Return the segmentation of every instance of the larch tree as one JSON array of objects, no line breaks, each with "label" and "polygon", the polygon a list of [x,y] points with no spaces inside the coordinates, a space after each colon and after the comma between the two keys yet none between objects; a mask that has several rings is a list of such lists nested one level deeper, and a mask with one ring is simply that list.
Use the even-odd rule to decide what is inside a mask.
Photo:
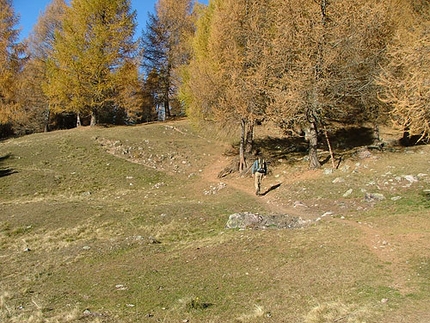
[{"label": "larch tree", "polygon": [[227,0],[220,10],[219,22],[215,23],[212,41],[212,50],[222,66],[221,73],[223,79],[225,100],[218,103],[219,117],[224,118],[230,123],[235,123],[239,122],[241,131],[239,150],[239,172],[248,169],[245,153],[251,153],[254,136],[254,126],[257,120],[264,117],[267,100],[265,96],[267,62],[265,58],[270,48],[271,39],[270,34],[272,24],[270,20],[269,11],[270,2],[264,2],[256,0],[249,0],[233,1]]},{"label": "larch tree", "polygon": [[343,123],[358,122],[370,119],[369,111],[377,104],[375,79],[379,71],[379,64],[383,58],[385,49],[393,31],[388,13],[390,6],[373,0],[358,2],[343,0],[320,0],[316,2],[303,0],[299,7],[295,1],[278,2],[275,7],[276,33],[268,74],[270,78],[268,91],[270,98],[270,114],[274,120],[292,129],[296,125],[306,130],[306,138],[309,143],[309,165],[311,169],[319,168],[320,164],[317,153],[319,129],[327,126],[331,120]]},{"label": "larch tree", "polygon": [[[390,115],[395,124],[403,130],[405,143],[408,143],[410,134],[420,135],[420,140],[424,139],[428,140],[430,133],[430,3],[423,1],[415,1],[413,6],[410,11],[410,19],[399,28],[394,40],[390,45],[388,51],[388,63],[381,72],[378,82],[381,87],[380,99],[391,106]],[[407,3],[402,9],[408,8]]]},{"label": "larch tree", "polygon": [[[334,54],[334,62],[330,67],[329,83],[327,89],[329,103],[332,107],[326,117],[327,121],[323,126],[329,126],[330,121],[335,121],[345,125],[361,126],[364,124],[373,126],[373,141],[378,143],[380,139],[379,134],[379,125],[388,123],[388,106],[378,99],[378,87],[376,81],[387,58],[387,47],[395,32],[395,16],[393,8],[395,1],[383,1],[368,0],[359,2],[338,1],[333,13],[336,24],[333,29],[333,35],[330,49]],[[338,45],[343,50],[336,50]],[[346,16],[346,12],[351,13]]]},{"label": "larch tree", "polygon": [[10,0],[0,0],[0,126],[9,123],[15,119],[20,118],[20,106],[17,101],[17,78],[22,66],[22,56],[24,48],[24,45],[18,41],[19,35],[19,31],[16,27],[18,22],[18,18],[15,14]]},{"label": "larch tree", "polygon": [[142,91],[142,98],[143,102],[142,105],[141,118],[142,122],[156,121],[158,117],[156,108],[157,104],[156,100],[157,98],[157,94],[159,90],[159,76],[156,70],[152,70],[145,78]]},{"label": "larch tree", "polygon": [[48,132],[48,127],[50,115],[48,100],[42,88],[47,81],[47,63],[53,52],[53,48],[56,32],[61,32],[64,15],[67,6],[65,0],[53,0],[39,17],[37,22],[27,40],[28,45],[26,51],[28,58],[22,73],[21,78],[20,97],[27,115],[34,125],[27,125],[36,131],[42,128]]},{"label": "larch tree", "polygon": [[136,59],[136,44],[133,38],[136,25],[135,19],[136,13],[131,10],[130,0],[72,0],[66,11],[62,30],[55,34],[53,53],[48,63],[48,81],[44,89],[49,101],[51,109],[57,112],[67,111],[82,115],[91,115],[91,125],[95,125],[102,114],[109,115],[108,122],[117,122],[116,119],[124,114],[139,109],[138,100],[125,99],[139,93],[138,70]]},{"label": "larch tree", "polygon": [[[270,41],[267,34],[271,25],[268,13],[268,3],[254,0],[217,0],[210,2],[208,9],[201,15],[197,25],[197,33],[193,43],[194,55],[189,68],[185,91],[187,99],[191,112],[202,117],[209,117],[224,127],[231,125],[240,129],[239,162],[239,171],[243,171],[247,168],[245,154],[252,151],[253,133],[254,125],[257,119],[262,117],[266,103],[264,95],[264,89],[266,80],[264,72],[265,70],[263,57]],[[199,112],[198,104],[203,109]]]},{"label": "larch tree", "polygon": [[169,117],[172,109],[177,108],[177,113],[183,113],[178,98],[178,89],[182,81],[181,74],[182,67],[188,64],[190,57],[190,40],[195,31],[194,4],[194,0],[160,0],[156,3],[155,10],[155,14],[150,14],[146,31],[143,35],[142,40],[142,49],[144,57],[142,63],[147,75],[157,72],[158,90],[155,94],[154,101],[158,107]]},{"label": "larch tree", "polygon": [[214,109],[217,101],[220,97],[221,83],[216,81],[219,69],[210,49],[209,40],[211,33],[214,13],[218,2],[223,0],[215,0],[209,2],[208,7],[200,6],[196,11],[197,16],[196,27],[196,32],[192,40],[192,55],[189,64],[183,71],[183,80],[180,90],[180,98],[185,104],[187,117],[191,119],[193,123],[198,124],[208,120],[211,121],[215,120]]}]

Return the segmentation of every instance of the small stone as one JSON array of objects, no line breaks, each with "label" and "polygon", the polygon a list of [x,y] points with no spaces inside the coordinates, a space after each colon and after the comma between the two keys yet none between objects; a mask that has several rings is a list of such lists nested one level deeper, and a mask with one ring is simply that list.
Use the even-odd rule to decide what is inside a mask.
[{"label": "small stone", "polygon": [[149,243],[152,244],[158,244],[162,243],[160,241],[153,237],[149,237],[148,240],[149,238]]},{"label": "small stone", "polygon": [[333,212],[329,211],[327,212],[326,212],[322,215],[320,216],[323,217],[328,216],[333,214]]},{"label": "small stone", "polygon": [[307,207],[303,202],[299,201],[295,201],[293,205],[294,208],[299,207]]},{"label": "small stone", "polygon": [[331,168],[328,168],[324,169],[323,173],[326,175],[332,174],[333,173],[333,169]]},{"label": "small stone", "polygon": [[388,299],[387,298],[383,298],[382,300],[381,298],[381,303],[384,304],[388,302]]},{"label": "small stone", "polygon": [[348,172],[350,168],[350,166],[349,165],[345,165],[339,169],[343,172]]},{"label": "small stone", "polygon": [[338,177],[336,178],[331,182],[334,183],[341,183],[345,182],[345,179],[341,178],[342,177]]},{"label": "small stone", "polygon": [[350,189],[346,191],[343,195],[343,197],[347,197],[348,196],[353,192],[353,189]]},{"label": "small stone", "polygon": [[405,175],[404,177],[407,181],[411,183],[416,182],[418,182],[418,180],[415,176],[411,175]]},{"label": "small stone", "polygon": [[127,287],[121,284],[118,284],[114,287],[118,290],[127,290]]}]

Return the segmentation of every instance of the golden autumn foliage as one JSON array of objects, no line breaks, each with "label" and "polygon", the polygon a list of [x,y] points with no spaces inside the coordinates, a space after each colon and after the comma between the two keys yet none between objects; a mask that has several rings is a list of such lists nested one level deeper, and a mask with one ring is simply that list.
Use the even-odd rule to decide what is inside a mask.
[{"label": "golden autumn foliage", "polygon": [[[223,124],[230,123],[252,128],[253,122],[257,119],[273,120],[285,130],[303,129],[309,142],[310,169],[320,167],[317,154],[318,137],[323,130],[330,129],[331,122],[359,125],[370,123],[377,129],[378,125],[388,122],[390,112],[398,117],[400,112],[387,98],[381,102],[379,77],[387,66],[398,63],[400,59],[391,52],[396,32],[410,28],[409,21],[404,21],[399,9],[414,8],[421,18],[420,27],[427,18],[423,1],[418,0],[413,3],[401,0],[386,1],[368,0],[356,2],[346,0],[288,1],[213,0],[199,16],[196,35],[193,42],[194,56],[190,62],[182,92],[191,117],[201,119],[213,119]],[[421,108],[419,123],[423,124],[422,119],[430,120]],[[242,129],[242,142],[248,139],[247,129]],[[428,37],[424,32],[419,39]],[[430,65],[423,59],[420,64]],[[423,81],[427,77],[423,69]],[[428,98],[423,97],[423,102],[428,102]]]},{"label": "golden autumn foliage", "polygon": [[[430,134],[430,23],[430,11],[425,11],[428,15],[422,15],[415,13],[411,14],[413,25],[407,29],[401,29],[397,31],[396,36],[388,49],[388,63],[383,70],[379,77],[378,82],[382,89],[380,95],[380,99],[388,104],[392,107],[390,114],[395,124],[409,133],[421,135],[421,139],[427,138]],[[430,10],[430,4],[425,7]],[[423,8],[420,6],[415,9]]]},{"label": "golden autumn foliage", "polygon": [[20,117],[19,103],[17,101],[17,86],[18,88],[17,76],[21,67],[22,62],[21,55],[24,49],[23,43],[18,43],[19,30],[16,27],[18,20],[13,10],[10,0],[0,0],[0,125],[10,122],[15,119],[19,119]]},{"label": "golden autumn foliage", "polygon": [[27,40],[28,44],[27,51],[28,59],[21,74],[20,101],[23,110],[25,110],[29,120],[28,121],[27,130],[35,131],[48,130],[50,115],[49,101],[42,88],[46,82],[48,61],[53,53],[53,48],[55,37],[55,33],[61,31],[66,5],[65,0],[53,0],[47,7],[44,13],[40,15],[37,22]]},{"label": "golden autumn foliage", "polygon": [[322,134],[332,130],[332,125],[371,125],[376,129],[392,120],[402,128],[426,138],[430,131],[429,49],[430,4],[425,0],[352,1],[346,0],[284,0],[210,0],[208,6],[189,0],[158,0],[142,36],[139,50],[135,39],[136,14],[131,8],[131,0],[53,0],[39,20],[27,41],[28,48],[24,55],[24,45],[17,42],[19,32],[15,27],[19,19],[13,11],[10,0],[0,0],[1,11],[0,60],[0,125],[12,122],[23,132],[45,130],[52,115],[65,113],[91,118],[92,122],[124,123],[155,120],[157,112],[164,110],[166,116],[185,113],[194,120],[210,120],[225,128],[240,129],[240,169],[246,166],[245,154],[253,152],[254,124],[271,120],[285,131],[302,131],[308,140],[310,168],[320,167],[317,151]]},{"label": "golden autumn foliage", "polygon": [[[137,87],[132,91],[129,87],[137,83],[137,63],[135,59],[136,44],[133,40],[135,25],[135,12],[131,12],[130,1],[126,0],[107,1],[97,0],[86,1],[82,0],[73,0],[66,10],[61,31],[56,32],[52,55],[49,59],[48,66],[47,82],[44,88],[45,92],[49,99],[51,109],[57,112],[66,111],[84,115],[91,115],[91,125],[96,124],[98,118],[104,109],[135,110],[135,100],[124,100],[123,91],[133,94],[139,92]],[[121,83],[127,81],[127,86]]]}]

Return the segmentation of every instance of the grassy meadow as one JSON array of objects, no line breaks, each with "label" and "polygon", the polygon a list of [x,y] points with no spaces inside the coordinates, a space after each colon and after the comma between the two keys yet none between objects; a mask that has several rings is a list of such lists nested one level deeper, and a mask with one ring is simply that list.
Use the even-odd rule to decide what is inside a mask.
[{"label": "grassy meadow", "polygon": [[[359,158],[359,147],[336,153],[345,155],[338,168],[332,171],[330,161],[317,171],[308,171],[305,152],[291,152],[287,143],[272,139],[273,144],[262,148],[269,160],[270,173],[263,182],[264,196],[254,196],[252,176],[232,174],[219,179],[218,173],[233,161],[230,141],[206,137],[194,130],[186,120],[129,127],[83,128],[31,135],[0,141],[0,322],[206,322],[371,323],[430,322],[430,192],[430,146],[396,147],[380,151],[370,151],[366,158]],[[248,212],[273,215],[288,214],[307,220],[307,225],[294,229],[226,229],[229,214]],[[267,135],[256,129],[262,143]]]}]

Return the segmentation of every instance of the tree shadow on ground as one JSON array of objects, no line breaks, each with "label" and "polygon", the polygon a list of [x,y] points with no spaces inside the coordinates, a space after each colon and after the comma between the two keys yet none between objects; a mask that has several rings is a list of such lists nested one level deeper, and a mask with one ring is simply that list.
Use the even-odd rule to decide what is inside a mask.
[{"label": "tree shadow on ground", "polygon": [[[410,137],[406,144],[402,138],[387,143],[383,143],[379,141],[372,127],[359,126],[359,127],[348,126],[342,127],[328,129],[327,135],[333,154],[333,167],[337,169],[344,160],[357,155],[361,149],[378,150],[382,151],[390,146],[389,149],[413,144],[422,144],[426,141],[417,142],[416,137]],[[283,137],[276,137],[268,136],[255,139],[253,145],[253,152],[245,154],[246,166],[245,174],[250,173],[252,164],[257,155],[262,156],[266,161],[269,167],[269,174],[271,168],[281,164],[286,164],[292,166],[307,159],[309,154],[309,145],[304,136],[287,136]],[[237,167],[239,164],[239,143],[224,153],[227,155],[235,157],[229,165],[219,173],[218,177],[221,178],[237,172]],[[322,166],[332,161],[332,157],[329,153],[327,138],[323,132],[320,132],[318,138],[318,157]]]},{"label": "tree shadow on ground", "polygon": [[[6,168],[0,167],[0,178],[3,177],[8,176],[12,174],[16,173],[18,172],[10,168]],[[0,156],[0,165],[7,159],[11,157],[11,156],[9,153],[8,155],[2,156]]]},{"label": "tree shadow on ground", "polygon": [[[279,163],[295,164],[299,160],[305,159],[309,152],[309,145],[303,136],[290,136],[281,138],[268,136],[267,137],[255,140],[254,144],[255,150],[265,157],[269,164],[275,165]],[[375,141],[373,128],[364,127],[350,127],[348,128],[342,128],[328,132],[328,138],[337,163],[341,160],[345,152],[353,150],[360,147],[373,145]],[[318,137],[318,150],[329,151],[328,146],[327,139],[322,132]],[[319,158],[322,165],[330,161],[331,156],[324,156]]]}]

